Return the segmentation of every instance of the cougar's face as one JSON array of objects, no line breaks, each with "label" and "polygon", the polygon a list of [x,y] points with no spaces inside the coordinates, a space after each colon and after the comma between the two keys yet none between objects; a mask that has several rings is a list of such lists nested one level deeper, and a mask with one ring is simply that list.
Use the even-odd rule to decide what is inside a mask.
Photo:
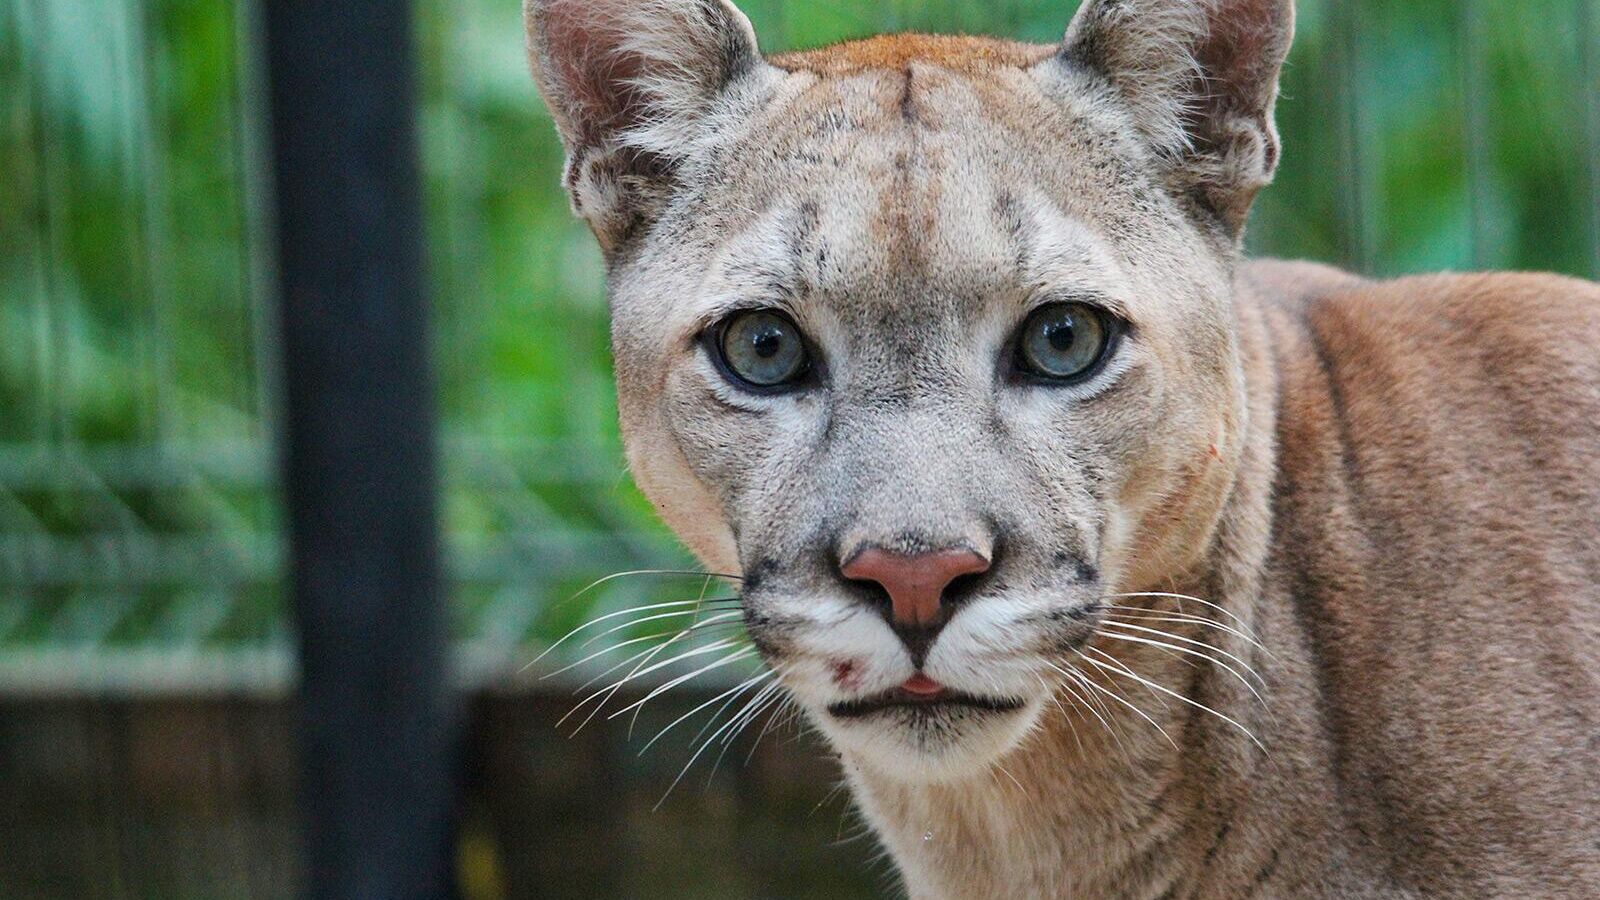
[{"label": "cougar's face", "polygon": [[1229,255],[1152,183],[1151,162],[1070,70],[1051,58],[981,68],[915,63],[896,70],[812,71],[800,59],[748,79],[746,124],[699,148],[680,193],[645,235],[612,261],[616,361],[628,454],[638,480],[669,522],[714,570],[739,575],[748,631],[787,687],[849,758],[903,780],[948,780],[981,773],[1027,735],[1062,680],[1055,667],[1091,637],[1103,608],[1182,569],[1209,537],[1237,461],[1241,387],[1227,295]]}]

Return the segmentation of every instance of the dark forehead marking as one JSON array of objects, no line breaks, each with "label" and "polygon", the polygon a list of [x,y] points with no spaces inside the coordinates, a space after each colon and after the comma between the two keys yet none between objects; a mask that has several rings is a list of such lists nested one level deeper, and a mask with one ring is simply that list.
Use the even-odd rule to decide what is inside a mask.
[{"label": "dark forehead marking", "polygon": [[898,104],[899,111],[904,121],[909,125],[915,126],[919,120],[913,86],[914,71],[908,64],[903,75],[904,80]]},{"label": "dark forehead marking", "polygon": [[1026,222],[1022,205],[1018,199],[1009,189],[1002,187],[997,191],[994,202],[994,212],[1013,248],[1014,263],[1019,271],[1025,269],[1028,263],[1029,247],[1025,232]]}]

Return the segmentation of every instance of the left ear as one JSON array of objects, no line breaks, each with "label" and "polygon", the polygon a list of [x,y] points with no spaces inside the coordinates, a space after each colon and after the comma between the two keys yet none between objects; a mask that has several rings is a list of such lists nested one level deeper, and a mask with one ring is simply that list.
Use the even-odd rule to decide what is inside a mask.
[{"label": "left ear", "polygon": [[1280,71],[1292,41],[1294,26],[1293,0],[1086,0],[1067,32],[1062,58],[1101,75],[1112,85],[1133,114],[1137,128],[1167,166],[1173,187],[1201,202],[1236,240],[1242,233],[1249,209],[1258,191],[1272,180],[1281,149],[1273,117]]},{"label": "left ear", "polygon": [[587,221],[607,252],[615,251],[638,223],[651,217],[672,188],[677,168],[688,148],[714,128],[718,100],[734,82],[761,65],[755,35],[747,18],[728,0],[524,0],[527,43],[533,72],[568,152],[565,180],[575,211]]}]

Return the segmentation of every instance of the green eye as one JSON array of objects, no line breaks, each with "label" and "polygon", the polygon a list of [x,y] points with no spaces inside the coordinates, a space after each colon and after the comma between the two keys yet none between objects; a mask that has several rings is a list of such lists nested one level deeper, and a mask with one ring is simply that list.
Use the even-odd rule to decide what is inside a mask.
[{"label": "green eye", "polygon": [[1017,365],[1019,369],[1036,377],[1059,381],[1074,381],[1093,373],[1109,354],[1114,324],[1107,314],[1096,308],[1082,303],[1057,303],[1037,309],[1024,323],[1017,344]]},{"label": "green eye", "polygon": [[786,316],[773,310],[758,310],[733,314],[719,329],[716,347],[725,368],[740,381],[758,388],[775,388],[795,383],[804,377],[810,370],[809,354],[798,327]]}]

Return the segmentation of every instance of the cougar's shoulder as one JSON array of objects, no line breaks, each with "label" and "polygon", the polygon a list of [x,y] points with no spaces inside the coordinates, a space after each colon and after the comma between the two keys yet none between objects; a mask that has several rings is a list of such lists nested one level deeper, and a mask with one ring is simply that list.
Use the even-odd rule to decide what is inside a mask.
[{"label": "cougar's shoulder", "polygon": [[1436,895],[1492,883],[1511,895],[1539,883],[1551,897],[1585,896],[1599,877],[1600,791],[1600,586],[1600,286],[1548,275],[1450,275],[1367,283],[1328,272],[1268,265],[1247,273],[1270,300],[1279,378],[1278,476],[1275,489],[1274,588],[1303,623],[1315,664],[1343,802],[1365,836],[1387,849],[1400,880]]}]

